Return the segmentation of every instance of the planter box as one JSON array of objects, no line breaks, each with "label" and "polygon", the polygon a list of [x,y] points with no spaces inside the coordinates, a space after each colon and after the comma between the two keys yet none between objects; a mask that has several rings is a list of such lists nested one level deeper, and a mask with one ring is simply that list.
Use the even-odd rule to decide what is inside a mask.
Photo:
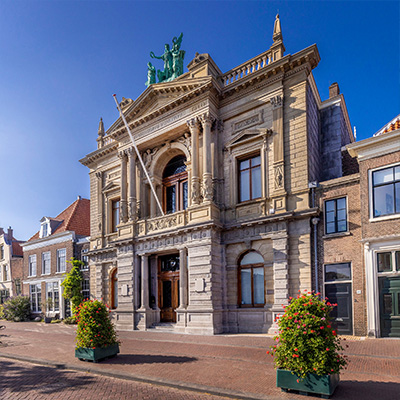
[{"label": "planter box", "polygon": [[[319,394],[327,398],[332,395],[339,382],[339,374],[325,375],[320,376],[315,374],[308,374],[306,378],[300,379],[297,375],[293,375],[291,371],[279,369],[277,369],[277,387],[281,387],[283,391],[292,390],[304,393],[310,393]],[[299,379],[299,382],[296,380]]]},{"label": "planter box", "polygon": [[85,360],[96,362],[103,359],[115,356],[119,353],[119,345],[115,344],[104,348],[75,348],[75,357],[82,361]]}]

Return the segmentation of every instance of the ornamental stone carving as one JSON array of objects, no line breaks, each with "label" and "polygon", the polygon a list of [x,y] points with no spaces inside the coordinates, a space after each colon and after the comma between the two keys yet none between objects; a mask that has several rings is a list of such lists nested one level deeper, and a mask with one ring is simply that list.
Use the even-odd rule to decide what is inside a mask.
[{"label": "ornamental stone carving", "polygon": [[275,189],[278,189],[283,188],[283,165],[276,165],[274,169],[274,173]]},{"label": "ornamental stone carving", "polygon": [[146,169],[149,169],[156,154],[159,150],[162,147],[156,147],[152,149],[147,149],[143,154],[143,161],[145,165]]},{"label": "ornamental stone carving", "polygon": [[274,110],[275,109],[283,106],[283,97],[280,95],[278,95],[271,98],[270,99],[271,104]]},{"label": "ornamental stone carving", "polygon": [[213,181],[211,176],[206,176],[203,178],[202,193],[203,199],[206,201],[212,201],[213,199],[214,190],[213,187]]},{"label": "ornamental stone carving", "polygon": [[176,141],[179,143],[183,144],[187,149],[190,156],[191,156],[191,137],[189,133],[187,131],[183,136],[179,137]]}]

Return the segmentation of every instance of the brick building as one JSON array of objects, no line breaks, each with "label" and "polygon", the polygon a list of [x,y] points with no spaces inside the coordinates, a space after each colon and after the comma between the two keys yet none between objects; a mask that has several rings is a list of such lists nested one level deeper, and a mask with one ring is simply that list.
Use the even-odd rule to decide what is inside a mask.
[{"label": "brick building", "polygon": [[400,337],[400,115],[392,120],[372,137],[346,146],[350,154],[358,159],[360,170],[361,238],[364,272],[366,284],[367,332],[369,336],[379,337],[383,336]]},{"label": "brick building", "polygon": [[[67,261],[72,257],[86,261],[82,271],[84,275],[83,292],[85,297],[90,297],[89,267],[86,254],[89,248],[90,227],[89,223],[90,213],[90,201],[79,196],[78,199],[56,217],[43,217],[40,221],[40,230],[26,242],[22,244],[23,252],[23,293],[30,296],[32,315],[38,315],[46,312],[48,316],[64,318],[70,315],[70,308],[68,302],[62,300],[62,293],[63,289],[61,285],[65,274],[71,270],[71,266]],[[46,305],[46,311],[42,305],[50,298],[50,305]]]},{"label": "brick building", "polygon": [[3,303],[6,298],[21,294],[21,280],[22,276],[23,254],[21,246],[22,241],[16,239],[13,235],[13,230],[9,227],[6,233],[3,228],[0,228],[0,304]]},{"label": "brick building", "polygon": [[120,105],[132,132],[165,215],[159,211],[148,181],[139,163],[121,118],[117,119],[106,132],[101,120],[98,132],[97,149],[80,161],[90,169],[91,201],[91,281],[95,296],[110,302],[118,329],[148,329],[164,323],[173,331],[209,334],[224,332],[275,332],[274,317],[297,291],[314,288],[312,270],[313,227],[311,220],[320,214],[310,182],[334,179],[343,176],[342,147],[354,141],[345,102],[337,84],[331,85],[329,99],[321,101],[312,73],[320,61],[317,46],[313,45],[294,54],[286,54],[278,15],[274,26],[272,46],[263,53],[223,74],[208,54],[197,54],[188,65],[188,71],[171,81],[151,84],[137,100],[123,99]]}]

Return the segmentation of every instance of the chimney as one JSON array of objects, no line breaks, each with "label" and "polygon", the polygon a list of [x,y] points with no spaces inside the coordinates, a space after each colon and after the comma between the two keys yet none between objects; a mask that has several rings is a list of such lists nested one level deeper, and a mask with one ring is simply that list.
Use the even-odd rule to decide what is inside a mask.
[{"label": "chimney", "polygon": [[332,98],[339,95],[340,93],[340,91],[338,83],[336,83],[336,82],[329,86],[329,98]]},{"label": "chimney", "polygon": [[77,200],[81,200],[81,196],[79,194],[77,197]]},{"label": "chimney", "polygon": [[11,242],[13,238],[13,231],[10,225],[8,228],[7,234],[8,238],[8,240]]},{"label": "chimney", "polygon": [[0,227],[0,235],[4,234],[4,231],[2,227]]}]

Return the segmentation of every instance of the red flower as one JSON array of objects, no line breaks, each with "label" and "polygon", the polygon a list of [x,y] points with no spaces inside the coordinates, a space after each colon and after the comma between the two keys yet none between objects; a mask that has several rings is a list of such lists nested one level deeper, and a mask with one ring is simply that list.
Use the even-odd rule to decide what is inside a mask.
[{"label": "red flower", "polygon": [[329,351],[331,349],[327,348],[326,347],[326,351]]},{"label": "red flower", "polygon": [[321,326],[320,329],[324,329],[324,326]]},{"label": "red flower", "polygon": [[269,354],[270,352],[271,351],[266,351],[266,354]]}]

